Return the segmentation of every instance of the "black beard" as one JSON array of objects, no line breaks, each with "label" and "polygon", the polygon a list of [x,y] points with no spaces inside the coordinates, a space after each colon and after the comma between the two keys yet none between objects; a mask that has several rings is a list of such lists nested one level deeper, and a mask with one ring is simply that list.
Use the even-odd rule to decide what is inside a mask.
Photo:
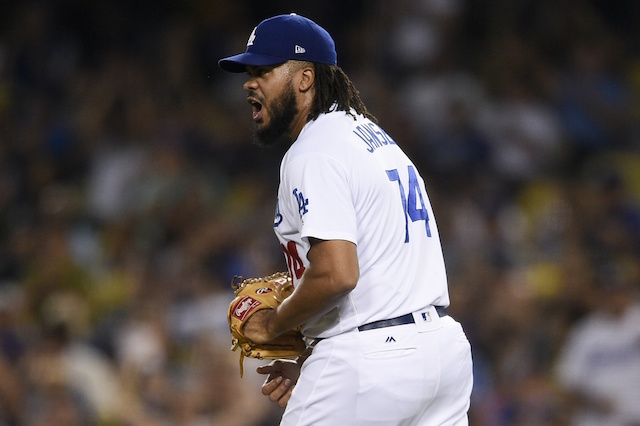
[{"label": "black beard", "polygon": [[255,126],[254,137],[255,141],[258,145],[265,146],[274,146],[281,142],[286,141],[291,142],[290,131],[290,127],[294,119],[298,112],[297,103],[292,86],[289,86],[283,93],[280,98],[274,100],[270,106],[270,124],[262,128]]}]

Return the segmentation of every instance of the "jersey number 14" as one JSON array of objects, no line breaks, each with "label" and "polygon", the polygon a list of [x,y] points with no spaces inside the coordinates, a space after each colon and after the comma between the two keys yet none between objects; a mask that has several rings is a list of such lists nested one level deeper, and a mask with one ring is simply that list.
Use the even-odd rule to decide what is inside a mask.
[{"label": "jersey number 14", "polygon": [[417,176],[413,165],[408,165],[408,195],[405,191],[405,188],[401,180],[397,169],[389,170],[385,171],[390,181],[397,181],[398,183],[401,199],[405,216],[405,243],[409,243],[409,232],[408,223],[409,217],[413,223],[420,220],[425,221],[426,232],[428,237],[432,237],[429,225],[429,217]]}]

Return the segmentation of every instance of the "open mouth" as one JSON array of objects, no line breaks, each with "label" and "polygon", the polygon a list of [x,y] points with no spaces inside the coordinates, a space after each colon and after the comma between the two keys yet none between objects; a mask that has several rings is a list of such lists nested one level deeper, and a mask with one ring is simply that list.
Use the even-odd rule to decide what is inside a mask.
[{"label": "open mouth", "polygon": [[258,121],[261,120],[262,116],[261,111],[262,113],[262,104],[254,98],[250,97],[248,100],[249,104],[252,106],[253,110],[253,115],[252,113],[253,119],[254,121]]}]

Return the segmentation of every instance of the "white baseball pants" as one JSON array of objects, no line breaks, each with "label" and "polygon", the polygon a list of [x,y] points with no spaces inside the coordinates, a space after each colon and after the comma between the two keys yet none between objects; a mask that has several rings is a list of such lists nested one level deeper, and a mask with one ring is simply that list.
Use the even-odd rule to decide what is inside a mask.
[{"label": "white baseball pants", "polygon": [[417,323],[381,328],[360,332],[356,330],[320,341],[303,366],[300,377],[282,418],[281,426],[415,426],[468,425],[467,414],[473,382],[471,349],[461,325],[449,316],[439,317],[433,308],[429,308],[429,322],[422,321],[423,312],[413,313]]}]

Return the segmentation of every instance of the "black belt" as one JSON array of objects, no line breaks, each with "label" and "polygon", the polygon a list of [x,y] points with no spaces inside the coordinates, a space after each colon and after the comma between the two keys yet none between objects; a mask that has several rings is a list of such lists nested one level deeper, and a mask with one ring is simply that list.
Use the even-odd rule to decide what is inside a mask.
[{"label": "black belt", "polygon": [[[363,331],[387,327],[401,325],[410,324],[415,323],[414,319],[413,314],[409,313],[401,316],[390,319],[376,321],[359,326],[358,329],[359,331]],[[440,318],[447,315],[445,307],[441,306],[435,306],[435,308]]]}]

